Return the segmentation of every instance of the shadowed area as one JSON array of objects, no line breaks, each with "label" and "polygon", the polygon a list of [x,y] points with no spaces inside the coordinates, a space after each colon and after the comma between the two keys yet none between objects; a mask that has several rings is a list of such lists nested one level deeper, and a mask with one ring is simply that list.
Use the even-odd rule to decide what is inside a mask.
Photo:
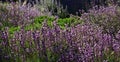
[{"label": "shadowed area", "polygon": [[[57,2],[60,2],[64,9],[67,8],[67,10],[69,13],[70,14],[77,14],[75,13],[80,11],[78,10],[84,10],[86,13],[88,9],[96,5],[100,6],[103,5],[107,5],[106,2],[108,0],[57,0]],[[28,3],[32,4],[32,6],[38,2],[40,2],[40,0],[26,0],[27,2],[28,5]],[[25,0],[1,0],[3,2],[7,1],[10,2],[15,1],[13,2],[18,1],[24,2]]]}]

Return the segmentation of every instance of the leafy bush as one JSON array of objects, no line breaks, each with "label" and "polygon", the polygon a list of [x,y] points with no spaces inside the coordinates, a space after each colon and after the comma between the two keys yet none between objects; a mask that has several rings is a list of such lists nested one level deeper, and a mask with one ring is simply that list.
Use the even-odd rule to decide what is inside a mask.
[{"label": "leafy bush", "polygon": [[49,27],[52,27],[53,26],[53,22],[56,22],[60,27],[60,28],[64,29],[67,24],[68,26],[69,27],[74,26],[78,24],[81,24],[85,21],[82,21],[79,17],[75,17],[65,18],[61,19],[63,18],[50,17],[46,16],[39,16],[41,17],[36,17],[32,26],[38,28],[40,28],[42,26],[42,22],[46,20],[48,24]]},{"label": "leafy bush", "polygon": [[4,27],[5,26],[9,26],[10,28],[11,25],[16,26],[23,26],[32,22],[32,18],[33,19],[35,18],[33,17],[40,16],[40,12],[36,9],[38,8],[33,7],[25,6],[27,5],[22,5],[16,3],[12,3],[8,4],[4,5],[5,4],[1,5],[0,10],[0,23],[2,23]]},{"label": "leafy bush", "polygon": [[111,34],[114,34],[118,32],[119,29],[120,31],[120,20],[119,22],[120,18],[119,19],[120,15],[120,7],[116,6],[110,6],[108,7],[100,7],[100,9],[99,9],[96,7],[95,7],[92,9],[91,9],[89,13],[85,13],[81,15],[83,16],[80,16],[87,22],[85,23],[97,24],[99,26],[104,28],[104,30],[103,28],[104,32]]},{"label": "leafy bush", "polygon": [[[120,53],[119,55],[120,49],[120,44],[119,40],[114,39],[111,35],[102,33],[103,29],[95,25],[78,25],[74,27],[68,28],[64,29],[66,30],[61,30],[59,26],[55,23],[54,24],[53,28],[49,28],[49,27],[45,21],[41,29],[39,30],[32,30],[26,31],[23,29],[19,29],[21,30],[15,33],[14,34],[12,38],[9,36],[9,32],[6,30],[7,31],[2,31],[1,34],[2,35],[1,38],[2,41],[0,45],[1,48],[3,52],[8,54],[4,56],[10,57],[12,59],[16,59],[14,60],[6,60],[9,62],[14,62],[12,61],[19,62],[24,62],[22,61],[29,62],[66,62],[83,62],[81,61],[90,62],[101,62],[105,61],[112,62],[119,62],[120,60]],[[119,34],[116,34],[118,39],[119,39]]]},{"label": "leafy bush", "polygon": [[[61,19],[63,18],[50,17],[46,16],[38,16],[40,17],[35,17],[34,21],[32,23],[28,23],[30,24],[24,26],[23,28],[26,30],[26,31],[29,30],[36,30],[41,29],[41,28],[43,24],[42,23],[46,20],[47,23],[50,28],[53,28],[53,23],[57,21],[57,23],[60,27],[61,29],[65,29],[66,25],[68,27],[76,26],[78,24],[83,24],[84,21],[80,20],[81,19],[77,17],[65,18]],[[9,25],[9,33],[13,34],[15,31],[19,31],[21,27],[22,29],[22,27],[18,26],[11,25],[10,27]],[[5,28],[0,29],[3,30],[5,30]],[[57,20],[56,21],[56,19],[57,19]],[[8,26],[8,25],[7,24],[7,26]]]},{"label": "leafy bush", "polygon": [[[119,19],[119,7],[115,6],[106,7],[102,7],[99,9],[95,9],[90,10],[90,13],[84,13],[80,18],[76,16],[72,16],[69,18],[64,18],[64,19],[56,17],[43,16],[30,18],[31,21],[31,19],[34,20],[26,25],[23,24],[17,25],[10,21],[9,18],[12,19],[14,19],[15,17],[15,20],[21,21],[22,19],[16,18],[17,16],[18,15],[21,15],[22,12],[19,13],[17,12],[21,10],[14,10],[16,11],[15,14],[16,16],[12,16],[12,11],[9,13],[10,10],[5,6],[4,8],[3,5],[0,9],[0,16],[1,18],[0,20],[1,26],[5,26],[6,27],[1,29],[3,30],[0,30],[0,55],[2,62],[119,62],[120,60],[120,38]],[[29,19],[23,19],[25,21],[22,22],[26,24],[26,20],[29,21]],[[7,14],[7,16],[2,16],[1,17],[2,13],[3,15]],[[14,18],[8,17],[9,16],[11,16]],[[10,6],[10,8],[15,8]],[[16,4],[13,5],[16,7]],[[35,13],[37,13],[36,10]],[[83,20],[80,19],[82,18]],[[113,36],[114,34],[114,38]]]},{"label": "leafy bush", "polygon": [[69,16],[69,15],[66,9],[68,8],[64,9],[62,5],[61,5],[59,0],[48,0],[50,1],[46,0],[40,0],[40,2],[36,2],[38,3],[34,5],[38,8],[39,8],[40,11],[44,13],[43,14],[49,15],[50,17],[50,15],[59,16],[61,18],[65,18]]}]

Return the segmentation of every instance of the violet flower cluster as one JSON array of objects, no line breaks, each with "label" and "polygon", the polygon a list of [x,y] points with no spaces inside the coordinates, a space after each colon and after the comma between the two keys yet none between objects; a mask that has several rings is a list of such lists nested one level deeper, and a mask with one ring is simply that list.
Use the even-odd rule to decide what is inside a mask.
[{"label": "violet flower cluster", "polygon": [[[120,60],[120,39],[119,41],[120,36],[119,31],[116,35],[116,38],[118,39],[113,38],[110,34],[104,33],[103,32],[102,28],[99,27],[95,25],[86,25],[88,24],[82,25],[78,25],[74,27],[68,27],[64,30],[60,29],[60,28],[56,23],[52,23],[54,24],[54,27],[53,28],[49,28],[49,27],[46,22],[45,22],[43,26],[40,30],[32,31],[33,30],[27,31],[26,31],[23,29],[22,29],[14,34],[13,37],[11,37],[9,36],[9,32],[5,31],[2,31],[1,34],[2,35],[1,38],[2,40],[0,46],[2,46],[2,51],[5,51],[5,49],[8,49],[8,57],[9,57],[15,60],[15,61],[21,58],[21,61],[23,62],[27,62],[28,57],[29,58],[31,58],[32,55],[39,58],[40,62],[42,60],[46,62],[49,62],[55,60],[55,62],[102,62],[106,61],[111,62],[119,62]],[[56,59],[52,59],[52,57],[57,57]]]},{"label": "violet flower cluster", "polygon": [[119,22],[120,18],[119,19],[120,15],[120,8],[119,10],[120,7],[116,5],[112,5],[114,6],[102,7],[103,6],[99,7],[95,6],[97,7],[93,7],[93,9],[89,10],[89,13],[86,13],[82,14],[81,18],[85,20],[86,23],[91,24],[96,24],[101,27],[103,27],[105,33],[113,34],[118,32],[120,29],[120,20]]},{"label": "violet flower cluster", "polygon": [[33,20],[36,16],[40,16],[40,12],[37,8],[33,7],[31,7],[28,5],[21,5],[18,3],[13,2],[13,3],[8,4],[4,5],[6,4],[1,5],[0,10],[0,21],[1,19],[0,23],[5,23],[6,22],[7,23],[8,22],[14,25],[15,26],[19,26],[28,24],[33,21],[32,18]]},{"label": "violet flower cluster", "polygon": [[[119,16],[120,12],[119,10],[120,10],[118,6],[111,6],[107,7],[102,7],[99,9],[96,7],[93,9],[88,13],[86,13],[82,14],[81,18],[86,21],[85,22],[85,23],[70,27],[66,26],[64,30],[60,28],[57,23],[57,16],[56,19],[53,23],[53,27],[48,26],[47,24],[47,20],[44,21],[42,25],[43,25],[42,28],[34,30],[25,30],[22,26],[19,31],[15,31],[14,34],[10,34],[9,29],[10,28],[5,28],[4,30],[0,30],[0,58],[2,62],[120,62],[120,20]],[[31,19],[37,16],[38,16],[38,11],[35,10],[31,8],[24,6],[18,6],[14,3],[9,6],[11,7],[7,6],[6,9],[7,11],[2,10],[3,12],[4,13],[0,13],[0,17],[2,17],[0,20],[5,21],[7,21],[17,26],[18,25],[26,25],[26,23],[29,23]],[[11,17],[15,16],[14,17],[14,18]],[[17,25],[16,23],[17,21]]]}]

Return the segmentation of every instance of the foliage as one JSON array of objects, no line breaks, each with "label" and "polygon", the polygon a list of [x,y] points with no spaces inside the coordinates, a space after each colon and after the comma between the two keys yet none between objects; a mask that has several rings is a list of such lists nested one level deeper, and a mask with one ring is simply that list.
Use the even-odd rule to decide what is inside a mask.
[{"label": "foliage", "polygon": [[54,25],[52,24],[55,20],[58,25],[63,29],[64,29],[67,24],[68,26],[68,27],[77,25],[78,24],[82,24],[83,23],[82,19],[81,21],[79,17],[63,18],[62,20],[62,18],[52,17],[45,16],[42,16],[35,18],[34,23],[35,26],[36,24],[38,27],[39,29],[41,25],[42,27],[42,22],[46,20],[48,24],[48,26],[52,27]]},{"label": "foliage", "polygon": [[31,23],[32,19],[37,16],[41,14],[39,12],[36,8],[32,7],[29,7],[25,5],[23,6],[19,4],[15,3],[11,3],[11,4],[2,5],[0,8],[0,22],[1,24],[2,22],[3,26],[10,26],[11,24],[15,26],[21,26],[22,25],[23,26],[27,24]]},{"label": "foliage", "polygon": [[89,13],[86,13],[81,16],[86,22],[86,23],[97,24],[99,26],[104,28],[104,30],[103,28],[104,32],[111,34],[113,34],[117,33],[120,29],[120,23],[119,19],[120,21],[119,15],[120,17],[120,7],[116,6],[111,6],[107,7],[100,7],[100,9],[99,9],[96,7],[95,7],[92,9],[91,9]]},{"label": "foliage", "polygon": [[65,18],[69,16],[69,15],[66,9],[68,8],[64,9],[62,5],[61,5],[59,0],[48,0],[50,1],[46,0],[39,0],[41,1],[34,5],[38,8],[39,8],[39,10],[45,14],[51,16],[49,15],[59,16],[61,18]]},{"label": "foliage", "polygon": [[[94,9],[90,10],[90,12],[89,13],[85,13],[80,17],[76,16],[72,16],[69,18],[61,18],[53,16],[39,16],[37,15],[33,16],[33,14],[35,14],[40,13],[36,10],[29,13],[24,7],[23,11],[18,10],[19,5],[12,3],[13,4],[14,4],[11,8],[11,4],[10,7],[8,8],[5,4],[5,7],[3,6],[0,7],[0,26],[2,26],[0,31],[0,58],[2,62],[119,62],[120,60],[120,28],[119,23],[120,25],[119,18],[119,13],[120,15],[119,7],[117,6],[102,7],[99,9],[95,7]],[[14,19],[17,21],[25,20],[23,21],[23,25],[22,23],[14,24],[15,22],[16,21],[12,22],[8,19]],[[30,16],[31,18],[30,19],[26,19],[24,15],[25,13],[32,15]],[[31,9],[29,10],[33,10],[33,7],[28,7],[26,7]],[[14,11],[16,12],[12,15],[12,10]],[[18,17],[17,19],[17,15],[21,17],[20,18]],[[26,11],[23,14],[22,12]],[[14,15],[16,16],[13,17],[13,15]],[[29,20],[32,20],[32,23],[31,21]],[[11,10],[7,10],[10,9],[11,9]]]},{"label": "foliage", "polygon": [[[66,28],[66,30],[61,30],[59,26],[56,25],[56,23],[54,23],[54,28],[49,28],[49,27],[45,21],[41,29],[39,30],[34,31],[32,30],[26,31],[23,29],[19,29],[21,30],[15,33],[14,34],[12,38],[9,36],[9,32],[7,30],[1,32],[2,38],[1,36],[2,41],[0,45],[2,50],[2,51],[6,51],[7,55],[9,57],[15,59],[15,61],[17,61],[24,62],[22,61],[28,62],[32,61],[45,62],[57,62],[55,61],[62,62],[68,62],[66,61],[73,62],[78,62],[82,61],[89,62],[101,62],[105,61],[112,62],[118,62],[120,61],[119,57],[120,57],[119,53],[120,51],[120,44],[119,40],[118,40],[114,39],[111,35],[102,33],[102,29],[100,27],[92,25],[77,25],[76,27]],[[119,34],[116,34],[117,38],[119,39]],[[11,61],[7,60],[9,61],[14,62],[10,60]],[[7,53],[8,52],[10,53]]]},{"label": "foliage", "polygon": [[[58,21],[56,22],[60,27],[61,29],[65,29],[66,25],[68,27],[76,26],[78,24],[83,24],[84,21],[80,20],[80,18],[78,17],[64,18],[63,19],[61,18],[52,17],[44,16],[38,16],[40,17],[35,17],[34,21],[32,23],[28,23],[30,24],[24,26],[23,28],[27,31],[30,30],[37,30],[41,29],[42,25],[42,23],[46,20],[49,27],[52,28],[53,28],[53,22]],[[18,31],[23,27],[18,26],[11,25],[11,27],[10,25],[8,30],[10,34],[14,34],[14,32]],[[5,26],[4,28],[3,26],[1,30],[5,30]],[[56,19],[58,20],[55,20]],[[7,26],[8,26],[8,25],[7,24]]]}]

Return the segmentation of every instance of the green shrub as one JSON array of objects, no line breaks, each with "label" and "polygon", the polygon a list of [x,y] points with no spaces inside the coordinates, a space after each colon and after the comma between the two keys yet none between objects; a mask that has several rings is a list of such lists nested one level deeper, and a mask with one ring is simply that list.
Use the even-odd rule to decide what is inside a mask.
[{"label": "green shrub", "polygon": [[[53,26],[53,22],[56,21],[55,18],[55,17],[41,16],[40,17],[36,17],[32,23],[27,25],[23,27],[26,31],[29,30],[36,30],[41,29],[41,28],[43,24],[42,24],[46,19],[47,21],[47,23],[50,28],[54,27]],[[65,29],[66,25],[68,27],[72,27],[78,25],[76,24],[81,24],[84,22],[77,17],[71,17],[69,18],[65,18],[61,19],[63,18],[58,18],[57,23],[59,25],[61,29]],[[5,27],[9,27],[9,32],[10,34],[14,34],[14,32],[19,31],[21,27],[19,26],[15,26],[6,22],[5,24],[4,22],[4,27],[1,27],[1,30],[4,30]]]},{"label": "green shrub", "polygon": [[[66,25],[69,27],[74,26],[78,24],[82,24],[84,22],[77,17],[71,17],[69,18],[65,18],[61,19],[63,18],[58,18],[57,23],[60,27],[60,28],[64,29]],[[40,28],[42,26],[42,22],[45,20],[47,20],[48,26],[52,27],[53,26],[53,22],[57,20],[55,20],[56,18],[55,17],[41,16],[40,17],[36,17],[34,20],[34,23],[32,24],[34,28]]]}]

